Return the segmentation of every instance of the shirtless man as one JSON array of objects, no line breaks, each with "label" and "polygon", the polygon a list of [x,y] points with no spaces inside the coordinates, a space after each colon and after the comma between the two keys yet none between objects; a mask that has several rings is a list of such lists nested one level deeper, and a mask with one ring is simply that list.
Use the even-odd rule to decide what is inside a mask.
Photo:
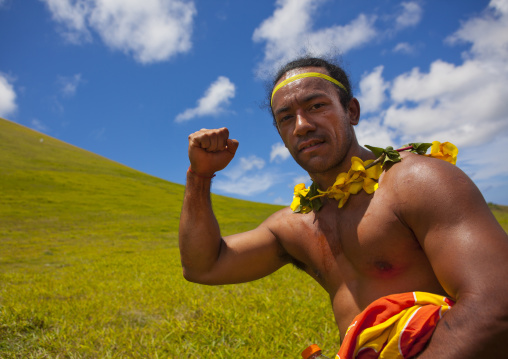
[{"label": "shirtless man", "polygon": [[[188,136],[190,165],[180,223],[180,248],[184,277],[189,281],[212,285],[246,282],[266,276],[289,263],[294,263],[310,275],[328,292],[342,340],[353,319],[376,299],[392,294],[419,291],[434,293],[452,298],[456,303],[437,325],[433,337],[419,358],[506,358],[506,343],[508,339],[508,237],[495,219],[475,185],[461,170],[447,162],[410,153],[402,153],[402,161],[384,169],[379,181],[379,189],[370,195],[363,191],[350,197],[346,205],[339,209],[334,199],[324,199],[321,210],[303,214],[294,214],[289,207],[276,212],[255,229],[222,238],[211,204],[210,195],[211,178],[214,173],[225,168],[234,156],[239,143],[230,137],[226,128],[211,130],[204,129]],[[280,88],[273,96],[272,111],[277,129],[285,145],[298,164],[307,171],[314,182],[323,191],[333,184],[338,174],[350,170],[352,155],[368,161],[376,156],[358,144],[353,127],[360,121],[360,103],[352,97],[349,82],[341,69],[322,60],[305,58],[288,64],[278,75],[273,86],[295,75],[311,72],[326,74],[337,79],[345,86],[345,90],[322,78],[308,77],[293,81]]]}]

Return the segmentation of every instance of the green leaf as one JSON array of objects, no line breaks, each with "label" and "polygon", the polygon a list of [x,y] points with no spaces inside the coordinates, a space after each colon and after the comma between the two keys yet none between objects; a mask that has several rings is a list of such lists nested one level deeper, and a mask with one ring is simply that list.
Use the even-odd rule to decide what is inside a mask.
[{"label": "green leaf", "polygon": [[363,146],[365,147],[372,151],[373,153],[376,157],[379,157],[386,151],[382,148],[366,145]]},{"label": "green leaf", "polygon": [[309,200],[312,198],[318,195],[319,195],[317,184],[313,183],[312,184],[309,188],[309,191],[306,196],[299,195],[300,197],[300,204],[293,213],[301,213],[303,208],[306,207],[310,208],[311,210],[318,211],[322,206],[322,202],[320,197]]},{"label": "green leaf", "polygon": [[409,151],[411,152],[422,155],[426,153],[428,149],[432,146],[432,143],[411,143],[407,146],[411,146],[414,148]]},{"label": "green leaf", "polygon": [[319,194],[317,185],[313,182],[310,187],[308,193],[306,197],[307,205],[313,210],[318,211],[321,207],[322,205],[321,198],[315,198],[314,200],[310,201],[309,199]]},{"label": "green leaf", "polygon": [[390,146],[391,150],[388,150],[388,146],[387,149],[385,152],[386,156],[383,162],[383,166],[386,162],[390,162],[394,163],[402,161],[401,160],[400,154],[399,152],[395,150]]},{"label": "green leaf", "polygon": [[382,162],[383,166],[386,162],[390,162],[395,163],[401,161],[400,154],[398,151],[394,150],[392,146],[389,146],[384,149],[367,145],[365,145],[365,147],[372,151],[375,156],[379,158],[380,157],[384,155],[386,156],[382,159]]},{"label": "green leaf", "polygon": [[321,209],[322,205],[322,203],[321,198],[315,198],[315,199],[311,201],[311,208],[315,211],[319,211]]},{"label": "green leaf", "polygon": [[313,182],[310,187],[309,190],[307,197],[311,198],[319,194],[317,185]]}]

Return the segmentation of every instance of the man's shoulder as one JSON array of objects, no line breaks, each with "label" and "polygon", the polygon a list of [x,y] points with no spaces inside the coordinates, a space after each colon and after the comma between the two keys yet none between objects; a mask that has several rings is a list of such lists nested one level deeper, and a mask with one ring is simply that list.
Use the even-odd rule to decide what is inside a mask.
[{"label": "man's shoulder", "polygon": [[302,221],[303,218],[308,218],[309,216],[313,216],[313,213],[302,214],[293,212],[289,206],[281,209],[277,211],[268,217],[267,221],[274,222],[279,225],[288,224],[293,224]]},{"label": "man's shoulder", "polygon": [[274,213],[264,221],[264,225],[277,236],[283,234],[288,234],[288,231],[292,232],[297,231],[300,226],[306,223],[312,223],[315,216],[313,212],[307,213],[306,214],[298,213],[293,212],[290,207],[286,207]]},{"label": "man's shoulder", "polygon": [[446,199],[457,199],[463,196],[475,195],[478,191],[471,179],[461,170],[456,166],[443,160],[415,154],[411,153],[402,153],[400,162],[387,166],[379,180],[379,188],[389,192],[396,197],[398,203],[408,203],[408,198],[414,205],[418,206],[418,203],[428,205],[429,201],[434,201],[441,203]]},{"label": "man's shoulder", "polygon": [[422,185],[430,179],[438,181],[440,177],[445,178],[448,176],[455,176],[459,175],[464,176],[466,175],[454,165],[443,160],[407,152],[401,152],[401,161],[399,162],[387,165],[379,181],[396,181],[399,185],[410,184],[416,182],[421,182]]}]

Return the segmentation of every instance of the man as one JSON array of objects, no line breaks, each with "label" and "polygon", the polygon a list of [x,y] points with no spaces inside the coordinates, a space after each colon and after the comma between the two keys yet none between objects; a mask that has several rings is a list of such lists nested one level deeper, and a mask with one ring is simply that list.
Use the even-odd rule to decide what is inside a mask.
[{"label": "man", "polygon": [[[180,224],[180,249],[184,275],[187,280],[210,285],[246,282],[263,277],[292,262],[308,273],[329,293],[342,340],[349,326],[354,329],[362,312],[368,310],[370,304],[394,294],[421,292],[447,297],[456,302],[436,325],[431,340],[420,345],[418,358],[504,358],[508,329],[508,237],[496,221],[477,188],[461,170],[445,161],[405,152],[401,153],[402,161],[385,167],[379,178],[379,187],[372,195],[362,191],[350,196],[346,204],[339,208],[336,199],[322,198],[322,208],[306,214],[296,214],[288,207],[273,214],[254,230],[222,238],[211,207],[210,194],[211,178],[231,161],[239,145],[238,141],[229,138],[228,129],[202,130],[189,136],[189,152],[190,164]],[[347,77],[339,67],[320,59],[303,58],[285,65],[276,78],[271,96],[271,107],[277,129],[285,145],[298,164],[307,171],[318,188],[324,191],[333,185],[339,173],[349,172],[352,158],[357,157],[364,161],[375,159],[375,155],[358,144],[353,127],[360,121],[360,105],[352,95]]]}]

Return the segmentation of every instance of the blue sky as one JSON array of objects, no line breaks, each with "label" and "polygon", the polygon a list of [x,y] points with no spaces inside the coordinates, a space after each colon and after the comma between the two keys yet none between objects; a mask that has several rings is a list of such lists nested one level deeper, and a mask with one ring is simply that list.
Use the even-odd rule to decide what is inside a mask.
[{"label": "blue sky", "polygon": [[265,203],[290,204],[294,184],[310,181],[305,172],[297,166],[283,146],[264,103],[266,82],[278,64],[306,51],[319,55],[340,53],[362,107],[361,121],[356,129],[359,143],[383,147],[413,142],[450,141],[459,147],[458,165],[476,182],[487,201],[508,205],[508,165],[505,149],[508,139],[508,0],[424,0],[420,1],[360,0],[352,1],[334,0],[196,0],[192,1],[176,0],[0,0],[0,116],[144,172],[180,184],[184,183],[188,166],[187,135],[202,128],[228,127],[232,138],[239,140],[240,145],[234,161],[213,180],[213,193]]}]

